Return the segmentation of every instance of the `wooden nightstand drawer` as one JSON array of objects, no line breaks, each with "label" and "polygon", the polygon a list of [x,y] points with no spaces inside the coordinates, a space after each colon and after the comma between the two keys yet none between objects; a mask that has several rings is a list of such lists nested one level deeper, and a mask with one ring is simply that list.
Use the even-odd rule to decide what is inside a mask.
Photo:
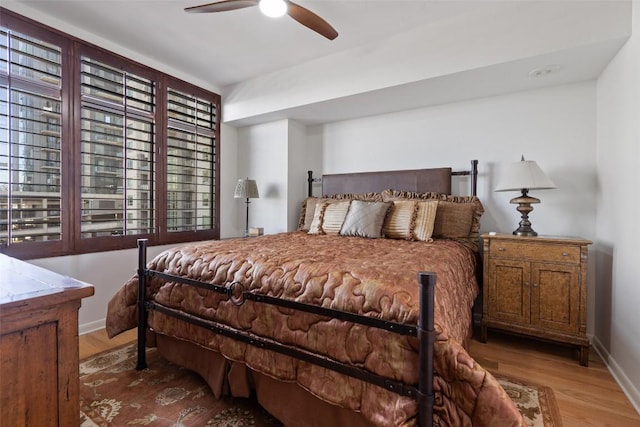
[{"label": "wooden nightstand drawer", "polygon": [[499,240],[491,240],[490,245],[490,253],[492,257],[500,257],[552,262],[562,262],[580,264],[580,247],[576,246],[558,245],[527,243]]}]

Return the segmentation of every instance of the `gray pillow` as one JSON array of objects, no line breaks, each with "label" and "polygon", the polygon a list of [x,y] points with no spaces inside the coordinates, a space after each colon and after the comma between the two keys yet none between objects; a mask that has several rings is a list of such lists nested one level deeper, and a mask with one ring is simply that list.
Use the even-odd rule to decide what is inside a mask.
[{"label": "gray pillow", "polygon": [[340,235],[347,236],[355,236],[373,238],[378,238],[382,237],[382,228],[386,215],[393,202],[372,202],[353,200],[350,206],[341,228]]}]

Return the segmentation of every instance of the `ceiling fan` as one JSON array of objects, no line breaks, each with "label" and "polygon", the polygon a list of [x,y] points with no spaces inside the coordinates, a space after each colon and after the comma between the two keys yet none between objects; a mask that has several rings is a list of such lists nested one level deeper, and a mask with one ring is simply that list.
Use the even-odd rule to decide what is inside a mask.
[{"label": "ceiling fan", "polygon": [[223,0],[211,3],[185,8],[184,11],[192,13],[208,13],[228,11],[259,5],[262,12],[266,15],[272,17],[276,17],[283,16],[285,13],[301,24],[331,40],[335,39],[338,35],[337,31],[323,19],[308,9],[288,0]]}]

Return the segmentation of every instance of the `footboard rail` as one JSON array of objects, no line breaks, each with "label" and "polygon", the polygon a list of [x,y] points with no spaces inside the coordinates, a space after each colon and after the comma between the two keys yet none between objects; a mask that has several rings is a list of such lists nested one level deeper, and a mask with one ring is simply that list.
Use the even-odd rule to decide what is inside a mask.
[{"label": "footboard rail", "polygon": [[[397,394],[416,399],[419,407],[418,423],[420,427],[431,427],[433,423],[434,392],[433,387],[433,345],[435,341],[434,316],[434,297],[436,278],[435,273],[425,272],[417,273],[420,286],[420,308],[418,326],[406,325],[333,309],[252,293],[239,282],[234,282],[224,285],[206,283],[153,270],[147,268],[147,239],[138,239],[138,355],[136,369],[140,370],[146,368],[146,338],[148,311],[154,310],[250,345],[276,352],[305,361],[378,386]],[[168,307],[148,299],[146,294],[147,282],[150,277],[157,277],[164,280],[203,288],[226,295],[232,303],[239,306],[247,300],[278,306],[360,324],[385,330],[402,335],[416,336],[419,342],[419,380],[417,386],[375,374],[363,369],[320,356],[311,352],[283,344],[273,340],[231,328],[213,321],[203,319]]]}]

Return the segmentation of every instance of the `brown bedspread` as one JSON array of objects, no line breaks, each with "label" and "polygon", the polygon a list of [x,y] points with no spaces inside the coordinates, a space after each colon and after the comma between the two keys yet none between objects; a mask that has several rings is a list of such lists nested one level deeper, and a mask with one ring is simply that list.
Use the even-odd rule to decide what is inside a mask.
[{"label": "brown bedspread", "polygon": [[[302,231],[245,239],[202,242],[184,245],[164,252],[148,264],[153,269],[218,284],[237,281],[255,292],[357,313],[403,323],[416,324],[419,311],[417,271],[432,271],[437,273],[435,320],[437,334],[434,357],[436,401],[436,421],[443,425],[476,425],[497,426],[522,425],[522,419],[510,400],[492,376],[473,361],[463,347],[469,337],[471,308],[477,294],[475,255],[461,244],[445,240],[437,240],[432,243],[306,234]],[[227,325],[361,367],[374,373],[413,384],[418,383],[417,339],[324,317],[251,302],[236,307],[219,294],[196,288],[151,279],[147,293],[157,302],[203,318],[215,320]],[[152,311],[149,315],[149,325],[156,331],[219,351],[229,359],[245,363],[253,369],[283,381],[294,381],[323,400],[358,411],[379,426],[414,426],[417,409],[414,401],[383,389],[289,357],[259,349],[210,332]],[[109,302],[106,331],[112,336],[136,326],[137,277],[132,277]]]}]

